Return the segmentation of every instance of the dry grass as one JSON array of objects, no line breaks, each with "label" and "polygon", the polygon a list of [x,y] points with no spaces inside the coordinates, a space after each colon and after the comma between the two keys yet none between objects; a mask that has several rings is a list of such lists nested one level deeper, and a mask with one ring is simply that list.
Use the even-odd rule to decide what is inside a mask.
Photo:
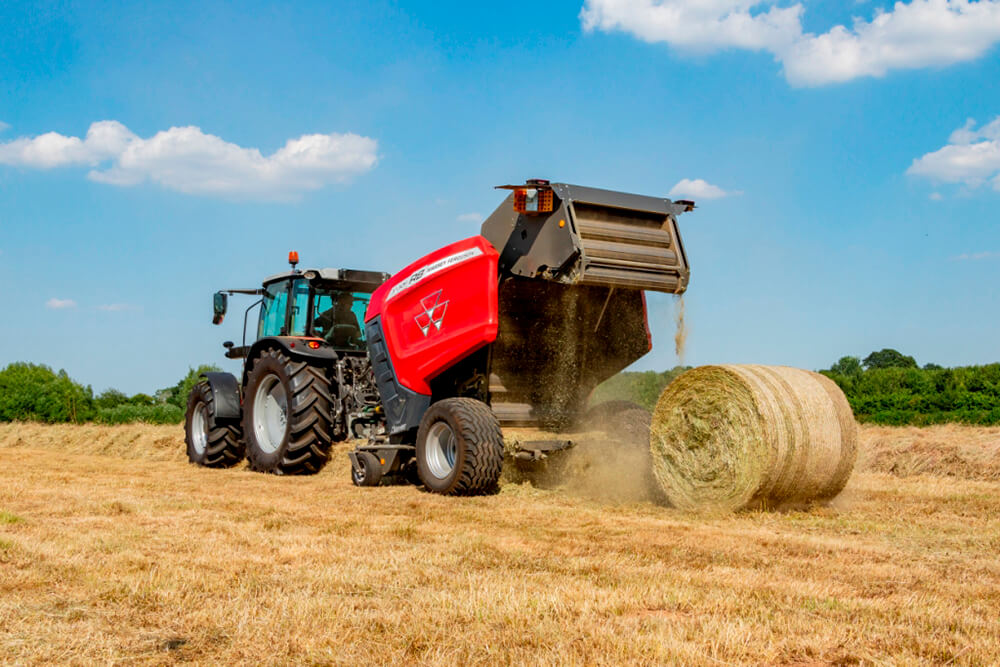
[{"label": "dry grass", "polygon": [[1000,427],[985,428],[955,425],[943,425],[923,428],[864,426],[863,430],[868,444],[862,464],[870,470],[890,473],[900,476],[930,474],[968,479],[1000,481]]},{"label": "dry grass", "polygon": [[[409,487],[357,489],[350,485],[343,446],[330,467],[314,478],[283,479],[237,470],[211,472],[184,464],[179,429],[140,426],[98,430],[13,425],[0,428],[0,661],[18,663],[171,663],[176,661],[264,663],[563,663],[804,664],[894,663],[989,664],[1000,654],[1000,483],[956,477],[858,472],[836,505],[791,513],[749,513],[706,520],[644,503],[605,505],[563,493],[510,484],[496,498],[454,499],[433,496]],[[865,428],[862,440],[893,448],[926,433]],[[955,438],[994,438],[977,430],[956,430]]]}]

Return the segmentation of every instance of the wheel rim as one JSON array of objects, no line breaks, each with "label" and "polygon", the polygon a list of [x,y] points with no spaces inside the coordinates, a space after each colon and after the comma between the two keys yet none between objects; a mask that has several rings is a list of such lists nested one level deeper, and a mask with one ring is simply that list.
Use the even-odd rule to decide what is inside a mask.
[{"label": "wheel rim", "polygon": [[208,423],[207,410],[204,403],[199,403],[193,412],[191,422],[191,435],[193,448],[198,455],[202,455],[206,452],[208,437]]},{"label": "wheel rim", "polygon": [[358,468],[352,469],[352,473],[354,477],[354,481],[359,485],[364,481],[367,476],[367,467],[363,457],[359,457],[358,464]]},{"label": "wheel rim", "polygon": [[454,471],[458,450],[458,441],[451,427],[446,422],[440,421],[432,425],[428,433],[425,451],[425,457],[428,468],[432,475],[439,479],[446,479]]},{"label": "wheel rim", "polygon": [[287,398],[285,390],[278,377],[272,374],[264,378],[258,387],[254,400],[253,411],[253,419],[255,436],[260,449],[266,453],[273,453],[278,450],[285,438],[287,427]]}]

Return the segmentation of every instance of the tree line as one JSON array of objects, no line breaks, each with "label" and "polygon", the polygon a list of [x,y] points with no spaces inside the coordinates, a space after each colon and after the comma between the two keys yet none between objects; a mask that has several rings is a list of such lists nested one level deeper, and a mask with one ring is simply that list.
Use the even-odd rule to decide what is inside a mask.
[{"label": "tree line", "polygon": [[56,371],[45,365],[15,361],[0,371],[0,421],[34,421],[46,423],[86,423],[116,424],[140,422],[158,424],[178,424],[184,421],[187,398],[202,372],[220,370],[217,366],[203,365],[192,369],[174,385],[158,390],[152,394],[138,393],[131,396],[112,388],[95,395],[90,385],[85,386],[74,380],[63,370]]},{"label": "tree line", "polygon": [[[887,425],[924,425],[954,422],[979,425],[1000,425],[1000,363],[951,368],[929,363],[920,366],[914,358],[889,348],[870,353],[867,357],[843,356],[828,369],[819,371],[841,386],[859,421]],[[57,372],[45,365],[15,362],[0,370],[0,421],[24,421],[116,424],[138,422],[161,424],[183,423],[188,395],[202,372],[219,370],[217,366],[205,365],[190,369],[176,384],[156,391],[152,395],[141,393],[130,396],[115,389],[109,389],[95,395],[91,387],[78,383],[61,370]],[[688,368],[679,366],[666,371],[623,372],[606,381],[595,390],[591,403],[613,400],[629,400],[652,410],[664,387]]]},{"label": "tree line", "polygon": [[845,393],[858,421],[889,425],[924,425],[946,423],[961,423],[979,425],[1000,425],[1000,363],[951,368],[929,363],[919,366],[916,360],[893,349],[884,349],[873,353],[862,359],[851,356],[842,357],[828,369],[820,372],[835,381]]}]

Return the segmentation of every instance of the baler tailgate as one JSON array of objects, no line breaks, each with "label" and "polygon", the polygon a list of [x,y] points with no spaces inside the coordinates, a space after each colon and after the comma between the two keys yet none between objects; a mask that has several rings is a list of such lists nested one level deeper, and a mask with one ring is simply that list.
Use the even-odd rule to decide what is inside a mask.
[{"label": "baler tailgate", "polygon": [[681,282],[683,263],[675,250],[677,245],[672,230],[670,218],[664,214],[638,210],[626,210],[575,201],[572,208],[582,256],[582,284],[676,292]]},{"label": "baler tailgate", "polygon": [[511,195],[483,224],[482,233],[502,255],[499,264],[502,272],[526,278],[539,278],[563,284],[656,291],[679,294],[686,290],[689,270],[677,226],[677,216],[691,209],[691,203],[558,183],[548,185],[502,186],[516,189],[534,187],[551,189],[552,212],[520,213],[515,207],[515,195]]}]

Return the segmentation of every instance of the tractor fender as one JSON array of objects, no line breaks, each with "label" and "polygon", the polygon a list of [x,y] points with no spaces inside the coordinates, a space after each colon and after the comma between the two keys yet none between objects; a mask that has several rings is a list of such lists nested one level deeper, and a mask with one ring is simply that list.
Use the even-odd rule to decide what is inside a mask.
[{"label": "tractor fender", "polygon": [[261,338],[251,345],[246,354],[243,373],[243,379],[244,387],[247,380],[247,374],[255,359],[260,356],[262,351],[269,348],[277,348],[290,358],[308,362],[313,365],[322,366],[331,366],[338,358],[336,351],[325,345],[317,349],[310,349],[306,343],[308,339],[297,337],[279,336]]},{"label": "tractor fender", "polygon": [[276,347],[283,351],[289,357],[307,361],[316,364],[332,364],[338,357],[336,351],[327,345],[323,345],[317,349],[312,349],[307,346],[308,341],[317,339],[287,336],[275,336],[258,339],[249,349],[246,358],[248,362],[256,358],[264,348]]},{"label": "tractor fender", "polygon": [[214,417],[224,419],[241,419],[240,386],[235,376],[226,372],[206,372],[201,374],[209,383],[212,393],[214,404]]}]

